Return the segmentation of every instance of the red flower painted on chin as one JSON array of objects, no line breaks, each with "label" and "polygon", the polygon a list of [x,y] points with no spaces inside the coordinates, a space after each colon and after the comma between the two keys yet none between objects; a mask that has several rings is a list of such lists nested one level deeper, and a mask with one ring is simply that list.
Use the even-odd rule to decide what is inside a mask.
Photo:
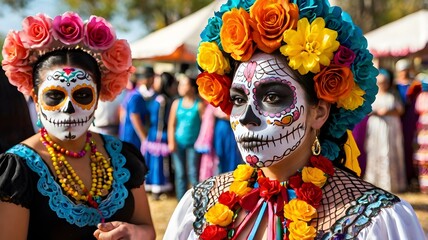
[{"label": "red flower painted on chin", "polygon": [[254,165],[259,161],[258,157],[254,155],[254,156],[249,155],[247,156],[246,157],[246,162],[250,164],[250,165]]},{"label": "red flower painted on chin", "polygon": [[322,199],[323,195],[321,188],[320,188],[316,186],[312,183],[303,183],[301,187],[295,191],[298,198],[305,201],[309,204],[313,206],[314,208],[318,208]]},{"label": "red flower painted on chin", "polygon": [[225,228],[220,227],[216,225],[210,225],[206,227],[200,236],[200,239],[205,240],[214,240],[223,239],[227,238],[227,232]]},{"label": "red flower painted on chin", "polygon": [[258,181],[259,185],[260,192],[260,196],[267,200],[268,200],[272,197],[280,193],[281,189],[281,185],[279,181],[277,180],[271,180],[265,177],[259,177]]},{"label": "red flower painted on chin", "polygon": [[233,192],[228,191],[224,192],[220,195],[218,200],[221,204],[225,205],[231,209],[233,209],[234,205],[239,201],[239,197]]}]

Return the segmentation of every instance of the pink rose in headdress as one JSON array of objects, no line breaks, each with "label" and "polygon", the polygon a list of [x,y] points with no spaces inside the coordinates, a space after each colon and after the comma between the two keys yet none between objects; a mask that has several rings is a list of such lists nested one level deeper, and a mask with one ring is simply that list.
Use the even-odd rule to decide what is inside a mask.
[{"label": "pink rose in headdress", "polygon": [[21,38],[23,43],[26,48],[31,48],[33,49],[38,48],[42,48],[50,44],[52,40],[51,28],[52,26],[52,19],[46,15],[40,13],[35,16],[29,16],[24,19],[22,23],[23,29],[21,33]]},{"label": "pink rose in headdress", "polygon": [[124,89],[128,82],[132,73],[135,71],[135,67],[131,67],[128,72],[126,71],[119,73],[110,72],[105,75],[102,80],[101,87],[100,96],[100,100],[105,101],[110,101],[114,100],[117,95]]},{"label": "pink rose in headdress", "polygon": [[29,66],[24,66],[26,67],[21,67],[17,68],[13,67],[10,67],[5,73],[8,78],[10,83],[18,88],[19,91],[26,95],[31,95],[32,87],[33,89],[32,76],[32,68]]},{"label": "pink rose in headdress", "polygon": [[84,43],[91,48],[95,50],[105,50],[111,47],[116,39],[116,35],[111,24],[107,22],[104,18],[95,16],[91,16],[85,26],[85,30]]},{"label": "pink rose in headdress", "polygon": [[120,73],[124,71],[126,71],[131,67],[132,63],[131,51],[129,45],[127,41],[123,39],[122,39],[115,41],[112,47],[107,51],[103,52],[101,56],[104,66],[112,72],[116,73]]},{"label": "pink rose in headdress", "polygon": [[63,43],[69,45],[76,44],[80,42],[83,38],[83,22],[79,15],[73,12],[67,12],[62,15],[56,16],[52,22],[53,30],[53,35],[55,39],[59,40]]},{"label": "pink rose in headdress", "polygon": [[16,67],[20,66],[24,66],[28,64],[28,60],[27,59],[29,55],[29,51],[28,49],[24,47],[23,43],[21,40],[20,33],[16,31],[10,31],[6,37],[3,47],[2,51],[3,59],[2,64],[5,71],[11,66],[15,66]]}]

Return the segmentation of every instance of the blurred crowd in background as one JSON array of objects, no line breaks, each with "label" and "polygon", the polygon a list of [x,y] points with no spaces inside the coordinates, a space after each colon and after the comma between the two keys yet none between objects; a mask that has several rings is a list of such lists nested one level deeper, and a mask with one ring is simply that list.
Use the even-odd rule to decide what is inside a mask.
[{"label": "blurred crowd in background", "polygon": [[[243,163],[227,116],[220,110],[206,103],[199,97],[196,82],[196,74],[190,71],[180,73],[166,72],[156,72],[152,66],[140,66],[130,80],[126,89],[111,104],[99,101],[93,124],[89,130],[118,137],[122,140],[132,143],[142,152],[149,170],[146,180],[146,189],[154,200],[162,200],[168,195],[174,195],[179,201],[188,188],[212,176],[235,169],[237,165]],[[409,191],[420,191],[428,194],[428,74],[415,72],[412,62],[407,59],[400,59],[393,69],[381,69],[377,81],[379,89],[371,114],[353,129],[353,133],[361,152],[359,159],[363,178],[379,187],[392,192],[399,193]],[[31,97],[23,95],[11,86],[2,71],[1,76],[0,98],[2,98],[0,110],[0,152],[4,152],[10,147],[37,132],[35,107]],[[28,108],[21,108],[27,104]]]}]

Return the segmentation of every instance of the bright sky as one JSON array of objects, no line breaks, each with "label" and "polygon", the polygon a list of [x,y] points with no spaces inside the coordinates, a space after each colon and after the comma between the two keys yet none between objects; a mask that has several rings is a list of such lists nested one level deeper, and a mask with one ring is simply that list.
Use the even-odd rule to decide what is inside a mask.
[{"label": "bright sky", "polygon": [[[31,0],[27,8],[23,10],[16,11],[7,6],[0,4],[0,32],[4,37],[10,29],[18,30],[22,29],[21,23],[25,16],[32,15],[42,12],[52,17],[59,15],[65,12],[69,9],[60,2],[62,1],[50,0]],[[130,43],[144,36],[146,32],[141,22],[133,21],[135,22],[128,22],[119,19],[115,19],[112,23],[116,30],[118,38],[122,38],[126,39]],[[127,28],[133,30],[125,32],[118,30],[119,26],[126,26]]]}]

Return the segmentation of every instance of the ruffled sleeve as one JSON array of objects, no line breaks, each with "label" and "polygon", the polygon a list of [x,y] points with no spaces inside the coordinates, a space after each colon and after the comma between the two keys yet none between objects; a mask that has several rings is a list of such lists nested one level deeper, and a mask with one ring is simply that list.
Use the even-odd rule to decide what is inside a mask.
[{"label": "ruffled sleeve", "polygon": [[372,219],[372,224],[366,228],[362,230],[358,236],[358,239],[370,239],[377,240],[394,239],[407,240],[422,239],[427,239],[415,213],[412,207],[407,201],[401,200],[401,202],[397,203],[392,207],[383,209],[379,215],[376,218]]},{"label": "ruffled sleeve", "polygon": [[193,224],[195,221],[195,217],[193,213],[194,207],[194,201],[192,195],[193,190],[189,189],[182,198],[175,209],[170,219],[163,239],[165,240],[169,239],[188,240],[194,240],[199,239],[193,229]]},{"label": "ruffled sleeve", "polygon": [[126,142],[122,142],[122,149],[121,153],[126,159],[125,168],[129,169],[130,175],[130,180],[125,184],[128,189],[136,188],[140,186],[144,183],[145,178],[148,171],[144,158],[139,150],[135,146],[131,144]]},{"label": "ruffled sleeve", "polygon": [[31,172],[27,166],[24,159],[19,156],[12,153],[5,153],[0,155],[0,199],[1,201],[14,203],[22,206],[28,209],[31,203],[31,196],[33,196],[34,187],[33,181],[31,177]]}]

